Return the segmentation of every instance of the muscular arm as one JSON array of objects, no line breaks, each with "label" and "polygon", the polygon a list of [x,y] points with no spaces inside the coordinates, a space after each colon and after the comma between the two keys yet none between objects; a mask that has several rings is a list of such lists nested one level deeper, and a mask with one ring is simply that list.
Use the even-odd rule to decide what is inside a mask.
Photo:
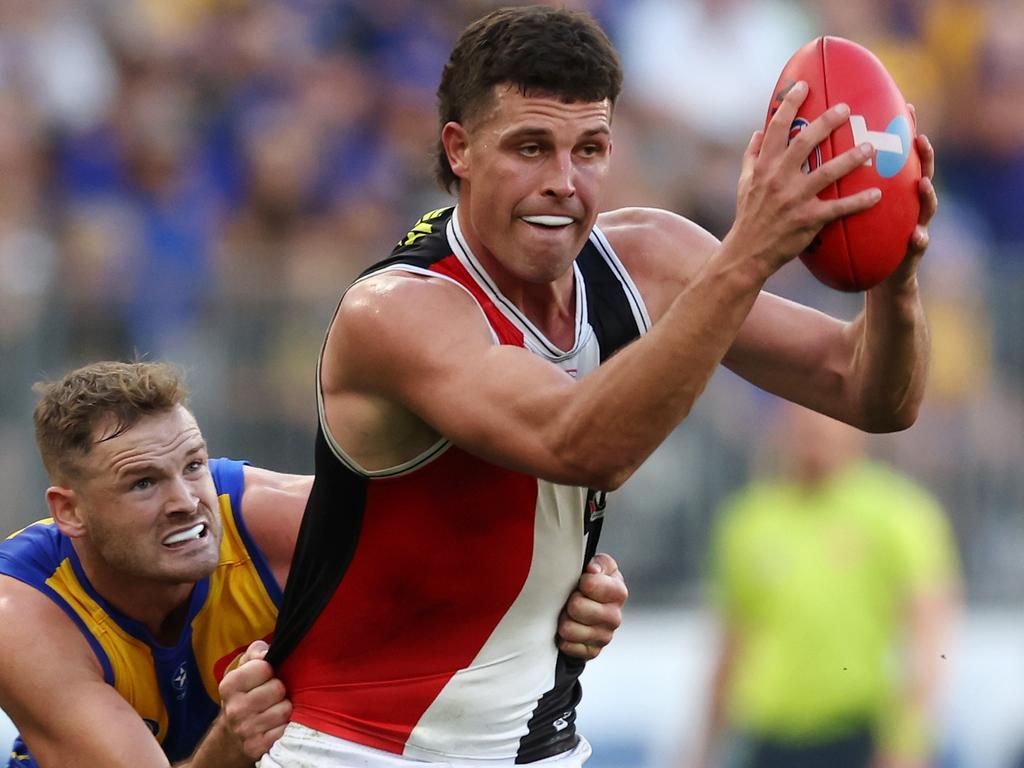
[{"label": "muscular arm", "polygon": [[880,432],[904,429],[914,422],[923,395],[929,355],[928,330],[917,286],[916,269],[928,243],[927,225],[937,208],[931,177],[934,172],[934,153],[926,137],[917,138],[924,176],[920,185],[921,217],[902,264],[890,278],[866,293],[864,310],[849,324],[769,294],[762,292],[724,361],[726,365],[761,388],[868,431]]},{"label": "muscular arm", "polygon": [[[416,454],[416,450],[397,455],[398,446],[424,449],[440,434],[485,459],[553,481],[608,489],[618,487],[687,414],[736,337],[766,278],[803,248],[826,221],[872,205],[869,192],[833,201],[818,200],[817,191],[862,163],[866,155],[856,148],[805,176],[799,166],[809,150],[848,117],[843,112],[829,111],[787,147],[788,127],[804,92],[794,87],[764,135],[756,134],[745,154],[740,216],[729,236],[711,252],[646,336],[625,348],[596,371],[577,381],[523,349],[494,345],[477,307],[460,289],[444,282],[410,275],[382,274],[356,285],[345,297],[327,340],[321,373],[330,428],[357,460],[369,470],[391,466]],[[660,248],[655,224],[641,228],[632,249],[640,253]]]},{"label": "muscular arm", "polygon": [[[69,618],[54,604],[35,589],[8,577],[0,577],[0,705],[11,717],[41,768],[167,768],[169,761],[137,712],[106,681],[93,651]],[[194,759],[182,764],[194,768],[241,768],[252,765],[234,741],[220,734]]]},{"label": "muscular arm", "polygon": [[266,560],[280,587],[284,590],[302,518],[313,481],[313,476],[280,473],[247,465],[243,468],[245,482],[241,514],[254,541]]}]

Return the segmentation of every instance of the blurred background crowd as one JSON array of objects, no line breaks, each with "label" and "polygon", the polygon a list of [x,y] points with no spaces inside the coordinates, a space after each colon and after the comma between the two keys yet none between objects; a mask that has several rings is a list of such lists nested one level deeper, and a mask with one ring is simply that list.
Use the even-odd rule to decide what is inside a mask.
[{"label": "blurred background crowd", "polygon": [[[433,91],[451,43],[466,22],[498,4],[474,0],[0,0],[0,526],[10,529],[42,515],[45,480],[31,438],[32,383],[92,359],[143,357],[176,361],[188,370],[195,410],[214,452],[287,471],[310,471],[315,417],[313,372],[322,334],[343,288],[363,268],[384,256],[420,213],[449,203],[431,176],[437,131]],[[1024,207],[1024,5],[1018,0],[579,0],[602,22],[622,54],[627,82],[615,115],[615,158],[605,207],[653,204],[683,213],[721,237],[731,224],[742,148],[763,119],[776,77],[790,53],[820,33],[850,37],[874,50],[892,72],[937,148],[940,206],[921,280],[933,332],[933,365],[925,410],[910,432],[872,440],[871,450],[937,494],[954,528],[969,606],[1024,607]],[[716,376],[693,415],[611,503],[629,510],[630,522],[606,525],[605,542],[629,576],[633,606],[676,609],[699,604],[714,510],[771,457],[772,400],[726,372]],[[796,262],[774,277],[768,288],[846,318],[856,313],[862,299],[825,290]]]}]

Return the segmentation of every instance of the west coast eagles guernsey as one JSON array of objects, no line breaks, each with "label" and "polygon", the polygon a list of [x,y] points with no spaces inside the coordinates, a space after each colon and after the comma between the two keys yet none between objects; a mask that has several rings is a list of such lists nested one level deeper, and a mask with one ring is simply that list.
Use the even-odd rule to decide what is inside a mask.
[{"label": "west coast eagles guernsey", "polygon": [[[186,624],[176,645],[161,646],[141,624],[119,613],[91,587],[69,539],[59,532],[51,519],[40,520],[0,542],[0,572],[34,587],[51,599],[68,615],[89,642],[101,664],[107,681],[140,714],[172,762],[188,757],[219,712],[218,684],[231,661],[255,639],[268,637],[273,629],[281,596],[279,588],[261,553],[252,541],[239,512],[244,485],[243,463],[215,458],[209,463],[218,493],[223,525],[220,562],[213,575],[199,582],[192,593]],[[9,767],[25,768],[36,765],[19,738],[11,753]]]},{"label": "west coast eagles guernsey", "polygon": [[[555,644],[558,616],[596,542],[601,507],[585,488],[558,485],[486,462],[442,440],[416,459],[390,469],[372,472],[361,469],[332,437],[326,422],[318,372],[319,431],[316,440],[316,474],[270,655],[292,698],[294,722],[360,745],[417,760],[528,763],[571,751],[577,743],[575,720],[583,663],[559,653]],[[388,259],[369,269],[360,279],[392,270],[452,281],[475,299],[497,343],[523,347],[576,376],[584,376],[619,348],[647,330],[650,321],[638,291],[601,232],[595,229],[574,264],[576,323],[573,348],[560,351],[498,289],[467,246],[453,208],[426,213]]]}]

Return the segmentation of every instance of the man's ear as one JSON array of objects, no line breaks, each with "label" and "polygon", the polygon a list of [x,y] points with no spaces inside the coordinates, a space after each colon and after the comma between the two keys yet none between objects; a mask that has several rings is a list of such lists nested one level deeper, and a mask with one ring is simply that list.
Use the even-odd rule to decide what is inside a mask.
[{"label": "man's ear", "polygon": [[441,134],[441,142],[454,175],[460,179],[464,179],[469,172],[469,137],[465,127],[460,123],[451,120],[443,128]]},{"label": "man's ear", "polygon": [[84,535],[85,527],[78,506],[78,499],[75,491],[65,486],[50,486],[45,493],[45,497],[51,516],[62,533],[71,538],[78,538]]}]

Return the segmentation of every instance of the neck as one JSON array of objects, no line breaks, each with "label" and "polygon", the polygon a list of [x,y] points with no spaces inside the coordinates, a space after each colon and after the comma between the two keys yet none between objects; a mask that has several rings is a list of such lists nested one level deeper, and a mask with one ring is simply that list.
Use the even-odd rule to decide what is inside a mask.
[{"label": "neck", "polygon": [[564,273],[546,281],[536,282],[523,279],[505,267],[483,244],[464,217],[465,206],[459,206],[461,232],[473,255],[487,273],[505,299],[515,305],[536,328],[555,345],[564,350],[570,349],[575,343],[576,294],[574,269],[570,266]]},{"label": "neck", "polygon": [[120,613],[142,624],[159,643],[172,646],[180,635],[187,617],[190,599],[195,583],[189,582],[178,584],[158,582],[136,578],[113,572],[86,548],[75,541],[73,543],[86,576],[95,591],[110,605]]},{"label": "neck", "polygon": [[536,284],[523,283],[514,281],[506,287],[496,279],[495,281],[503,295],[520,309],[530,322],[554,344],[561,349],[566,350],[571,349],[575,342],[576,309],[574,273],[571,271],[554,283]]}]

